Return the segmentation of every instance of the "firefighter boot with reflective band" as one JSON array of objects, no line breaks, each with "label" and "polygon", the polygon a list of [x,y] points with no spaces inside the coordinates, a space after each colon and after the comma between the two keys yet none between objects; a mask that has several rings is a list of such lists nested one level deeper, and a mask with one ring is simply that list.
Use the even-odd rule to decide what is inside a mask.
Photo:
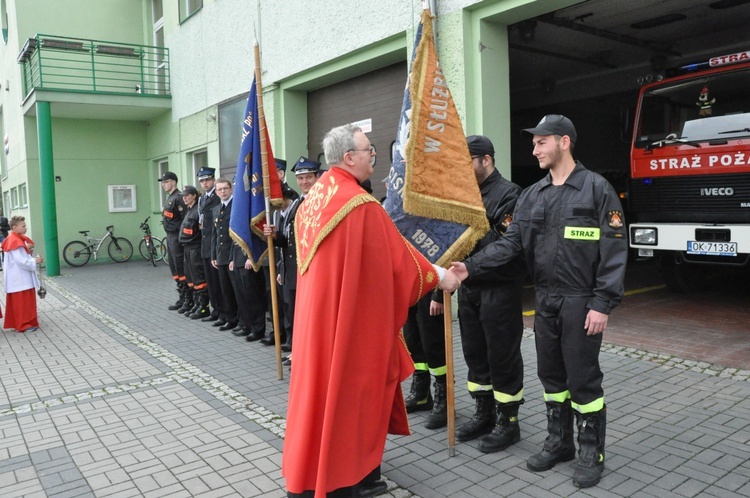
[{"label": "firefighter boot with reflective band", "polygon": [[553,468],[557,463],[570,461],[575,458],[575,451],[573,427],[573,412],[569,399],[563,403],[553,402],[547,402],[548,435],[544,443],[542,451],[530,457],[527,462],[528,469],[536,472],[545,471]]},{"label": "firefighter boot with reflective band", "polygon": [[175,304],[168,306],[168,310],[175,311],[182,307],[185,298],[186,288],[178,283],[177,290],[179,297]]},{"label": "firefighter boot with reflective band", "polygon": [[209,297],[208,293],[206,289],[199,290],[201,291],[196,291],[197,297],[196,301],[196,305],[193,309],[193,311],[188,317],[192,319],[196,319],[203,318],[210,315],[209,302]]},{"label": "firefighter boot with reflective band", "polygon": [[488,395],[486,396],[477,396],[475,413],[470,421],[457,428],[456,433],[456,439],[461,442],[464,442],[475,439],[480,436],[490,433],[494,427],[495,421],[494,399]]},{"label": "firefighter boot with reflective band", "polygon": [[412,377],[412,382],[409,395],[405,399],[405,404],[407,413],[419,411],[427,411],[433,409],[433,400],[430,391],[430,375],[428,371],[416,370]]},{"label": "firefighter boot with reflective band", "polygon": [[187,311],[191,310],[194,305],[194,292],[192,288],[187,288],[185,292],[185,296],[184,301],[181,307],[176,312],[183,314]]},{"label": "firefighter boot with reflective band", "polygon": [[573,477],[573,482],[575,486],[582,488],[595,486],[600,480],[604,465],[605,455],[604,451],[606,426],[606,407],[597,412],[582,414],[576,413],[576,420],[578,431],[579,461]]},{"label": "firefighter boot with reflective band", "polygon": [[425,428],[433,430],[445,427],[447,424],[447,397],[445,380],[443,375],[443,383],[439,382],[436,380],[434,384],[434,400],[433,407],[425,422]]},{"label": "firefighter boot with reflective band", "polygon": [[498,452],[507,448],[511,445],[520,441],[520,429],[518,421],[518,415],[519,403],[510,404],[496,403],[497,416],[495,425],[491,433],[482,437],[477,448],[484,453],[491,453]]}]

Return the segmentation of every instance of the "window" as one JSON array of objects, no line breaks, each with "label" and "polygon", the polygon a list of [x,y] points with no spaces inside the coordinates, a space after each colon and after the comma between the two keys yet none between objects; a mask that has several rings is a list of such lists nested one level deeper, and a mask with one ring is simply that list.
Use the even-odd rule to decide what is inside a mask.
[{"label": "window", "polygon": [[247,105],[247,96],[240,98],[219,106],[219,136],[220,158],[220,170],[223,176],[228,178],[236,172],[241,141],[242,123]]},{"label": "window", "polygon": [[203,5],[203,0],[179,0],[179,15],[181,23],[201,9]]},{"label": "window", "polygon": [[9,139],[6,135],[4,128],[4,122],[2,109],[0,107],[0,135],[3,139],[3,150],[0,154],[0,177],[4,178],[7,177],[7,155],[9,152]]},{"label": "window", "polygon": [[8,18],[7,11],[6,0],[0,0],[0,19],[2,23],[2,32],[3,42],[7,45],[8,37]]},{"label": "window", "polygon": [[[152,0],[153,32],[154,32],[153,43],[156,47],[164,48],[164,28],[162,0]],[[157,50],[155,54],[154,64],[156,77],[155,85],[155,89],[151,89],[157,94],[166,94],[166,75],[167,71],[166,64],[165,50]]]},{"label": "window", "polygon": [[203,168],[208,166],[208,155],[206,149],[201,149],[190,154],[192,159],[192,172],[191,179],[183,184],[191,184],[196,186],[197,180],[197,175],[198,171]]},{"label": "window", "polygon": [[23,208],[28,208],[27,185],[24,183],[19,186],[19,199],[20,207]]},{"label": "window", "polygon": [[18,201],[18,192],[16,187],[13,187],[10,192],[11,192],[11,208],[14,209],[18,209],[19,206]]},{"label": "window", "polygon": [[109,212],[133,212],[137,211],[136,194],[136,185],[108,185]]},{"label": "window", "polygon": [[[168,160],[164,159],[165,160],[158,161],[158,178],[161,178],[165,172],[169,171]],[[161,188],[161,184],[160,182],[159,187],[160,208],[166,203],[167,193]]]}]

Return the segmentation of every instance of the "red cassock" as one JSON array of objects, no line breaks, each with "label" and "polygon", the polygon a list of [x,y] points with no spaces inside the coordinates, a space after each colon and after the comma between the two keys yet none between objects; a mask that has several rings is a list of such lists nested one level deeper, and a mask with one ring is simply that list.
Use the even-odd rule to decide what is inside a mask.
[{"label": "red cassock", "polygon": [[400,331],[407,318],[408,308],[438,284],[438,276],[431,264],[403,238],[379,203],[362,189],[351,174],[339,168],[333,168],[316,183],[299,208],[296,219],[299,278],[297,285],[294,345],[294,367],[291,375],[282,471],[289,491],[296,493],[314,489],[317,497],[340,488],[355,485],[381,463],[387,433],[403,435],[410,434],[400,383],[413,372],[413,365]]}]

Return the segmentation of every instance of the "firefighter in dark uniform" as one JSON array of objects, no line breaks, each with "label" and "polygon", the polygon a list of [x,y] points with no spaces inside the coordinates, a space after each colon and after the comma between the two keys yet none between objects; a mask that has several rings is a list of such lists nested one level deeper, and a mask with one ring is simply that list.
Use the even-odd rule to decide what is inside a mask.
[{"label": "firefighter in dark uniform", "polygon": [[575,459],[573,413],[578,427],[579,461],[572,482],[579,487],[589,487],[598,484],[604,466],[605,448],[606,408],[598,357],[609,314],[622,300],[628,247],[621,204],[612,186],[601,176],[588,170],[571,156],[577,134],[572,122],[562,115],[547,115],[536,127],[523,130],[533,136],[533,152],[541,168],[550,171],[547,176],[524,191],[518,200],[511,224],[505,235],[462,263],[454,263],[452,269],[461,279],[483,275],[520,254],[524,256],[536,290],[535,337],[539,377],[543,386],[547,408],[548,432],[542,451],[529,458],[527,465],[532,472],[548,470],[558,463]]},{"label": "firefighter in dark uniform", "polygon": [[183,266],[184,255],[183,247],[179,242],[179,233],[184,213],[185,207],[180,190],[177,187],[178,178],[175,173],[167,171],[159,180],[163,189],[168,195],[163,208],[163,217],[162,222],[167,238],[168,261],[171,273],[176,283],[179,297],[176,303],[168,307],[169,310],[180,310],[189,296],[192,308],[192,290],[189,294]]},{"label": "firefighter in dark uniform", "polygon": [[[522,287],[525,268],[521,257],[516,257],[508,263],[480,276],[471,276],[458,291],[458,313],[463,353],[468,367],[467,387],[476,404],[476,409],[471,421],[457,428],[456,437],[459,441],[468,441],[484,435],[477,446],[480,451],[487,453],[500,451],[521,440],[518,419],[519,406],[523,403],[523,362],[520,349],[523,330],[522,305]],[[488,137],[476,135],[466,139],[491,230],[477,243],[471,254],[475,254],[503,236],[512,220],[512,214],[522,188],[503,178],[495,167],[494,146]]]},{"label": "firefighter in dark uniform", "polygon": [[221,202],[213,210],[214,227],[212,235],[212,265],[218,270],[221,293],[220,303],[220,312],[221,318],[212,325],[223,331],[234,329],[238,325],[237,310],[237,302],[231,280],[229,265],[232,260],[232,248],[233,242],[229,233],[233,191],[231,182],[223,177],[216,180],[216,190]]},{"label": "firefighter in dark uniform", "polygon": [[195,319],[208,316],[209,312],[209,300],[205,275],[201,254],[201,244],[202,236],[200,226],[200,213],[198,207],[199,192],[193,185],[185,185],[182,194],[186,209],[180,229],[179,242],[184,246],[184,266],[186,274],[188,287],[193,293],[193,307],[184,311],[185,315]]},{"label": "firefighter in dark uniform", "polygon": [[[443,310],[443,291],[437,290],[420,299],[417,303],[409,309],[407,320],[403,328],[404,338],[415,368],[409,395],[405,399],[407,413],[426,410],[431,410],[425,422],[426,429],[438,429],[447,426],[446,369]],[[434,396],[430,391],[430,374],[434,377]]]},{"label": "firefighter in dark uniform", "polygon": [[265,321],[266,302],[265,287],[265,282],[262,270],[254,271],[250,261],[240,246],[234,242],[232,249],[232,261],[230,265],[230,272],[237,302],[239,325],[232,333],[236,336],[248,336],[250,333],[263,336],[266,330]]},{"label": "firefighter in dark uniform", "polygon": [[221,294],[218,274],[218,270],[211,265],[211,247],[213,227],[213,208],[220,204],[220,200],[215,191],[215,168],[204,167],[198,172],[197,176],[204,193],[198,200],[198,208],[200,215],[201,235],[201,257],[207,284],[211,313],[200,320],[207,322],[219,320],[219,301]]},{"label": "firefighter in dark uniform", "polygon": [[263,231],[267,235],[273,235],[275,246],[280,247],[282,253],[280,271],[283,289],[286,342],[280,348],[286,352],[291,352],[292,348],[294,310],[296,301],[297,265],[296,240],[294,230],[294,222],[297,210],[309,191],[318,179],[321,164],[317,161],[301,156],[292,168],[295,173],[298,184],[302,193],[300,198],[292,202],[288,213],[284,219],[281,231],[277,231],[275,227],[265,226]]}]

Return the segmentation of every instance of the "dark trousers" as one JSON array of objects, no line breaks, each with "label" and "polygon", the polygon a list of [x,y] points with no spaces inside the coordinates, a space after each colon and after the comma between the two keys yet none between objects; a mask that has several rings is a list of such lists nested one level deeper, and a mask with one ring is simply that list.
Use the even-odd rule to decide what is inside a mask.
[{"label": "dark trousers", "polygon": [[445,339],[443,314],[431,316],[429,312],[432,293],[427,294],[409,309],[407,320],[403,328],[405,341],[417,370],[429,370],[435,375],[445,375],[446,360],[445,355]]},{"label": "dark trousers", "polygon": [[179,282],[185,282],[184,261],[184,250],[183,246],[179,241],[179,233],[167,233],[167,246],[170,271],[175,280]]},{"label": "dark trousers", "polygon": [[218,270],[212,266],[210,258],[202,258],[205,276],[209,295],[209,299],[212,310],[212,314],[214,317],[218,316],[219,305],[219,301],[221,297],[221,289],[219,281]]},{"label": "dark trousers", "polygon": [[227,322],[237,322],[237,303],[235,294],[231,279],[231,271],[230,273],[228,265],[218,265],[218,273],[221,292],[220,307],[220,313]]},{"label": "dark trousers", "polygon": [[296,302],[296,288],[290,288],[286,284],[283,288],[284,317],[286,338],[286,343],[291,346],[292,344],[294,321],[294,317]]},{"label": "dark trousers", "polygon": [[468,378],[469,390],[472,396],[491,395],[493,390],[496,401],[509,403],[521,400],[523,385],[523,362],[520,349],[523,330],[522,305],[522,280],[499,283],[491,288],[473,290],[467,286],[460,288],[458,297],[459,307],[458,311],[463,352],[468,368]]},{"label": "dark trousers", "polygon": [[240,322],[245,329],[253,333],[265,334],[265,313],[266,309],[265,294],[265,285],[262,272],[257,272],[236,266],[231,273],[237,300],[237,309]]},{"label": "dark trousers", "polygon": [[604,397],[602,386],[603,375],[599,363],[599,354],[602,341],[602,334],[588,336],[584,326],[587,314],[589,297],[575,297],[551,295],[537,290],[536,295],[536,309],[534,325],[538,368],[538,375],[546,394],[570,392],[571,401],[578,405],[586,405]]},{"label": "dark trousers", "polygon": [[199,245],[194,246],[184,246],[184,267],[188,286],[196,290],[200,290],[206,288],[206,280],[204,270],[203,262],[200,255],[201,250]]},{"label": "dark trousers", "polygon": [[[277,312],[279,319],[280,331],[280,335],[283,339],[285,336],[285,329],[286,327],[285,322],[286,318],[284,313],[283,288],[278,282],[276,286],[277,296]],[[267,310],[273,321],[272,297],[271,290],[271,281],[270,268],[267,266],[263,266],[263,271],[265,283],[265,287]],[[268,334],[270,336],[274,334],[272,327]]]}]

